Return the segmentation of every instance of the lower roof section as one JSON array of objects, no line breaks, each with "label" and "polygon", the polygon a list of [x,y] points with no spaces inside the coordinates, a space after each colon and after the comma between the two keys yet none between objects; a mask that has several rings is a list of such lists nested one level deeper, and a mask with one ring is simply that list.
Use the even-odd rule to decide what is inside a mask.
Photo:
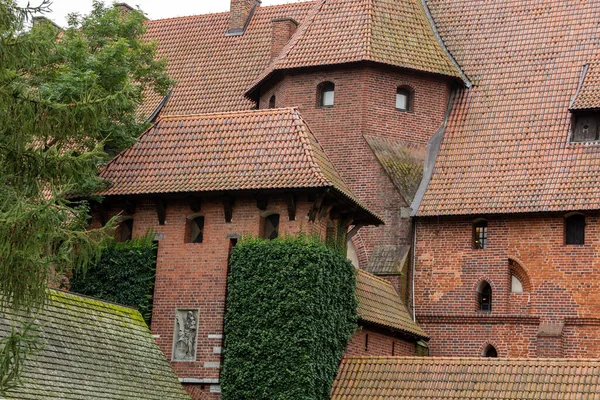
[{"label": "lower roof section", "polygon": [[8,337],[12,329],[32,321],[40,340],[41,349],[25,360],[21,384],[0,398],[28,400],[54,399],[75,400],[85,399],[102,400],[126,399],[165,400],[190,400],[152,336],[140,313],[134,309],[64,292],[50,291],[44,308],[29,317],[22,314],[4,310],[0,315],[0,338]]},{"label": "lower roof section", "polygon": [[115,157],[101,172],[101,176],[109,182],[111,186],[99,194],[106,195],[133,195],[274,190],[288,190],[318,188],[330,190],[353,204],[366,223],[381,224],[381,218],[367,209],[342,179],[296,108],[275,109],[164,117],[160,119],[140,137],[138,142]]},{"label": "lower roof section", "polygon": [[423,400],[436,399],[493,399],[497,400],[530,399],[597,399],[600,392],[600,360],[568,359],[507,359],[485,358],[393,357],[351,357],[343,360],[332,390],[331,400],[360,400],[383,399]]}]

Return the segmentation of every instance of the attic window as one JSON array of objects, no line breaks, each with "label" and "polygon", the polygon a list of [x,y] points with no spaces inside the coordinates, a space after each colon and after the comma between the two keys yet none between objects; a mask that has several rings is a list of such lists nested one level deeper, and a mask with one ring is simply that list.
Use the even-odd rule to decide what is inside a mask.
[{"label": "attic window", "polygon": [[600,124],[600,113],[580,113],[576,114],[573,114],[572,120],[573,120],[572,124],[573,128],[572,137],[572,142],[588,142],[600,140],[600,134],[599,130]]},{"label": "attic window", "polygon": [[334,105],[335,89],[335,85],[331,82],[322,82],[318,87],[318,105],[321,107],[333,107]]},{"label": "attic window", "polygon": [[574,214],[565,218],[565,245],[581,245],[585,244],[585,216],[581,214]]},{"label": "attic window", "polygon": [[276,108],[276,96],[274,95],[272,95],[269,100],[269,109],[273,109]]},{"label": "attic window", "polygon": [[412,95],[411,90],[406,87],[398,87],[396,93],[396,109],[403,111],[411,111],[412,101]]}]

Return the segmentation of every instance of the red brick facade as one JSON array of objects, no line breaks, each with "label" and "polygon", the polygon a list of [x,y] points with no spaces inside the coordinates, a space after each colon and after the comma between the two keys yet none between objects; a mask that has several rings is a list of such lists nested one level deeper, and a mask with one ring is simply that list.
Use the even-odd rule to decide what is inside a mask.
[{"label": "red brick facade", "polygon": [[[409,206],[390,180],[362,135],[372,135],[400,141],[411,147],[424,148],[431,137],[443,123],[452,85],[446,78],[378,66],[354,65],[349,67],[340,67],[316,71],[289,73],[270,88],[261,90],[259,109],[268,108],[271,97],[275,95],[277,107],[298,107],[301,113],[343,179],[367,206],[385,219],[385,225],[378,227],[364,227],[353,239],[361,266],[366,265],[373,246],[377,244],[410,244],[410,221],[403,209]],[[412,112],[398,111],[395,106],[396,89],[401,86],[411,87],[414,96]],[[332,82],[335,86],[335,102],[333,107],[318,107],[318,85],[324,82]]]},{"label": "red brick facade", "polygon": [[346,357],[355,356],[415,356],[416,352],[416,342],[412,340],[407,340],[401,337],[397,337],[394,333],[388,330],[381,330],[373,327],[362,325],[358,331],[353,335],[348,345],[345,355]]},{"label": "red brick facade", "polygon": [[[433,356],[480,356],[486,344],[491,344],[497,349],[499,357],[600,357],[600,307],[600,276],[596,267],[600,261],[597,250],[600,239],[600,224],[596,213],[586,213],[585,245],[565,245],[564,215],[555,214],[519,215],[488,218],[488,241],[485,249],[473,249],[473,217],[451,218],[419,219],[417,225],[417,249],[415,271],[415,308],[418,321],[431,337],[430,351]],[[492,312],[478,311],[478,285],[484,280],[490,283],[492,290]],[[516,275],[523,284],[523,293],[511,293],[511,274]]]}]

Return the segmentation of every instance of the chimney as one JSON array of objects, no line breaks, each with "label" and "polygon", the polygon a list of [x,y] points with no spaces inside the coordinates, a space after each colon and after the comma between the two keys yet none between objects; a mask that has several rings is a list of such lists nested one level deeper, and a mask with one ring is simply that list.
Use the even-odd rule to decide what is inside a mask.
[{"label": "chimney", "polygon": [[260,0],[231,0],[229,28],[225,36],[239,36],[243,35],[250,21],[255,10],[261,4]]},{"label": "chimney", "polygon": [[290,18],[280,18],[272,20],[271,52],[271,61],[278,56],[283,48],[289,41],[296,30],[298,23],[294,19]]}]

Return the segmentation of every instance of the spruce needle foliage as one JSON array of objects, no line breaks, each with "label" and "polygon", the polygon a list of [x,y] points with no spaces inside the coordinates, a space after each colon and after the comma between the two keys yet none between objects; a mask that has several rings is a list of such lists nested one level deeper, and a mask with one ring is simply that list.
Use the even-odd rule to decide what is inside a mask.
[{"label": "spruce needle foliage", "polygon": [[[87,229],[89,212],[87,202],[75,199],[87,198],[104,185],[98,175],[98,168],[107,161],[106,148],[117,151],[132,143],[146,126],[135,113],[145,94],[154,91],[163,95],[172,84],[165,72],[165,61],[155,59],[155,45],[142,40],[145,16],[139,10],[123,14],[118,9],[94,2],[92,13],[86,16],[71,14],[67,30],[59,31],[52,23],[40,23],[28,28],[32,13],[49,11],[50,3],[46,0],[38,7],[19,8],[13,0],[0,0],[0,307],[28,313],[44,305],[48,278],[53,274],[74,269],[82,269],[98,258],[108,233],[114,227],[112,223],[101,229]],[[20,368],[17,364],[3,361],[0,365],[0,394],[6,385],[5,378]],[[4,349],[2,355],[15,353]]]}]

